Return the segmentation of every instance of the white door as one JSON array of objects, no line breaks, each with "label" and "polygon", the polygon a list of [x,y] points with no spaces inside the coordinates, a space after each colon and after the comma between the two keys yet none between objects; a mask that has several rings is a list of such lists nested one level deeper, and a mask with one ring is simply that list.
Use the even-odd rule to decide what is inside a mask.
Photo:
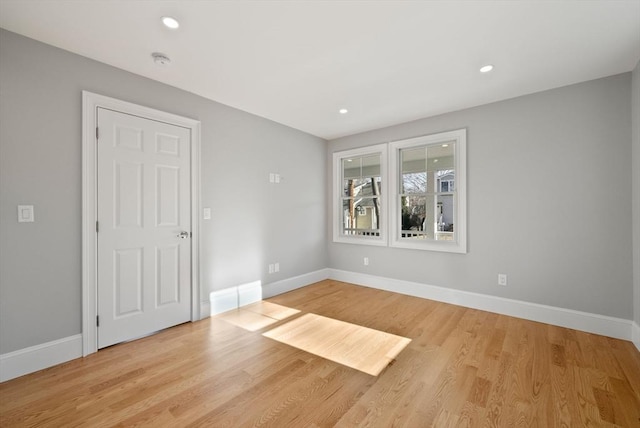
[{"label": "white door", "polygon": [[190,130],[185,128],[98,107],[97,179],[98,253],[97,257],[98,343],[99,348],[135,338],[191,320],[191,309],[190,166]]}]

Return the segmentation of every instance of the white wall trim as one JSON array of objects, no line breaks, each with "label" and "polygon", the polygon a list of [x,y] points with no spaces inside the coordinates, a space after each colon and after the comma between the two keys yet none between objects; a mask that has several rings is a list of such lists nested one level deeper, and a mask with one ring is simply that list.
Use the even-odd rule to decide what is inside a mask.
[{"label": "white wall trim", "polygon": [[211,316],[211,303],[209,302],[200,302],[200,320],[207,318]]},{"label": "white wall trim", "polygon": [[199,257],[200,193],[200,155],[201,125],[199,121],[97,94],[83,90],[82,119],[82,319],[82,356],[97,352],[97,329],[96,325],[97,305],[97,247],[95,227],[97,217],[96,158],[96,137],[97,111],[98,107],[119,111],[188,128],[191,130],[191,242],[192,249],[191,274],[191,321],[200,320],[200,281],[201,273]]},{"label": "white wall trim", "polygon": [[212,316],[231,310],[238,308],[238,287],[231,287],[226,289],[218,290],[214,291],[210,293],[210,315]]},{"label": "white wall trim", "polygon": [[33,346],[12,352],[0,355],[0,382],[6,381],[74,359],[82,357],[82,335],[78,334],[61,339]]},{"label": "white wall trim", "polygon": [[633,322],[632,327],[632,341],[638,350],[640,351],[640,326],[637,322]]},{"label": "white wall trim", "polygon": [[262,288],[261,281],[255,281],[250,283],[244,284],[237,287],[238,295],[238,306],[240,307],[245,306],[249,304],[261,301],[263,297],[262,292]]},{"label": "white wall trim", "polygon": [[632,340],[632,321],[623,319],[573,310],[476,293],[425,284],[388,278],[365,274],[334,269],[330,269],[330,279],[413,296],[511,316],[611,337],[626,340]]},{"label": "white wall trim", "polygon": [[329,278],[329,273],[330,269],[319,270],[267,284],[262,284],[258,281],[211,292],[210,295],[210,312],[211,316],[241,307],[263,299],[271,297],[291,291]]},{"label": "white wall trim", "polygon": [[329,278],[331,269],[322,269],[297,276],[263,285],[263,298],[268,298],[294,290]]},{"label": "white wall trim", "polygon": [[[628,320],[516,300],[418,283],[335,269],[323,269],[264,285],[262,287],[263,298],[273,297],[326,279],[331,279],[369,287],[462,306],[560,326],[630,341],[640,350],[640,326],[636,323]],[[0,383],[8,380],[78,358],[83,356],[83,336],[79,334],[61,339],[0,355]],[[240,286],[214,292],[210,296],[212,303],[199,302],[201,320],[212,314],[213,302],[220,298],[227,301],[226,310],[237,308]],[[217,313],[225,311],[220,309]]]}]

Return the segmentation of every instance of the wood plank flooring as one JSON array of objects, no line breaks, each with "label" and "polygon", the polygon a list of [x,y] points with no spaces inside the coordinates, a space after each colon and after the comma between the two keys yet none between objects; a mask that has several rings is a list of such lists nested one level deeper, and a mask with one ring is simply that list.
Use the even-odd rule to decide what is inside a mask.
[{"label": "wood plank flooring", "polygon": [[373,376],[378,376],[397,356],[410,342],[410,339],[355,324],[324,317],[309,312],[285,324],[264,333],[263,336],[273,339],[285,344],[364,372]]},{"label": "wood plank flooring", "polygon": [[268,300],[302,312],[288,319],[312,313],[410,338],[411,342],[377,378],[261,336],[263,332],[288,321],[284,320],[253,333],[216,318],[184,324],[143,339],[110,347],[90,356],[0,384],[0,427],[129,427],[138,426],[161,427],[446,427],[450,426],[493,427],[535,426],[542,427],[640,427],[640,354],[632,343],[539,323],[328,280]]}]

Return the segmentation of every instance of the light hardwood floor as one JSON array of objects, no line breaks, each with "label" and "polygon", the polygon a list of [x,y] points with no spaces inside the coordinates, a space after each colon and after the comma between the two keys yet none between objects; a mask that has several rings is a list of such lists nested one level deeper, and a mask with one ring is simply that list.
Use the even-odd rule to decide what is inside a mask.
[{"label": "light hardwood floor", "polygon": [[287,321],[251,333],[217,318],[185,324],[142,339],[110,347],[90,356],[0,384],[0,426],[93,427],[109,426],[196,427],[330,427],[529,426],[548,427],[613,426],[640,427],[640,353],[628,342],[524,320],[328,280],[268,300],[301,311],[290,320],[309,312],[410,338],[411,342],[377,378],[263,337],[261,333]]}]

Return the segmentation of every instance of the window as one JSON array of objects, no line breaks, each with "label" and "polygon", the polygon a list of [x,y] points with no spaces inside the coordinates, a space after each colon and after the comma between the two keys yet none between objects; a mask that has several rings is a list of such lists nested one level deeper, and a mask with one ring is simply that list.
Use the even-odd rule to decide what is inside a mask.
[{"label": "window", "polygon": [[386,171],[386,145],[377,146],[334,153],[334,187],[337,197],[334,198],[334,242],[344,242],[361,243],[375,245],[386,245],[386,211],[385,188],[387,184],[385,179]]},{"label": "window", "polygon": [[[334,181],[333,192],[333,242],[340,242],[391,246],[396,247],[449,252],[466,253],[466,130],[462,129],[346,151],[333,153]],[[387,155],[389,160],[387,173]]]},{"label": "window", "polygon": [[443,192],[449,192],[449,191],[453,192],[454,188],[453,186],[454,182],[454,180],[445,180],[439,179],[438,181],[439,185],[438,186],[440,190],[438,191]]},{"label": "window", "polygon": [[390,166],[390,187],[393,194],[391,204],[390,226],[391,230],[391,246],[397,247],[466,253],[466,129],[393,142],[389,144]]}]

